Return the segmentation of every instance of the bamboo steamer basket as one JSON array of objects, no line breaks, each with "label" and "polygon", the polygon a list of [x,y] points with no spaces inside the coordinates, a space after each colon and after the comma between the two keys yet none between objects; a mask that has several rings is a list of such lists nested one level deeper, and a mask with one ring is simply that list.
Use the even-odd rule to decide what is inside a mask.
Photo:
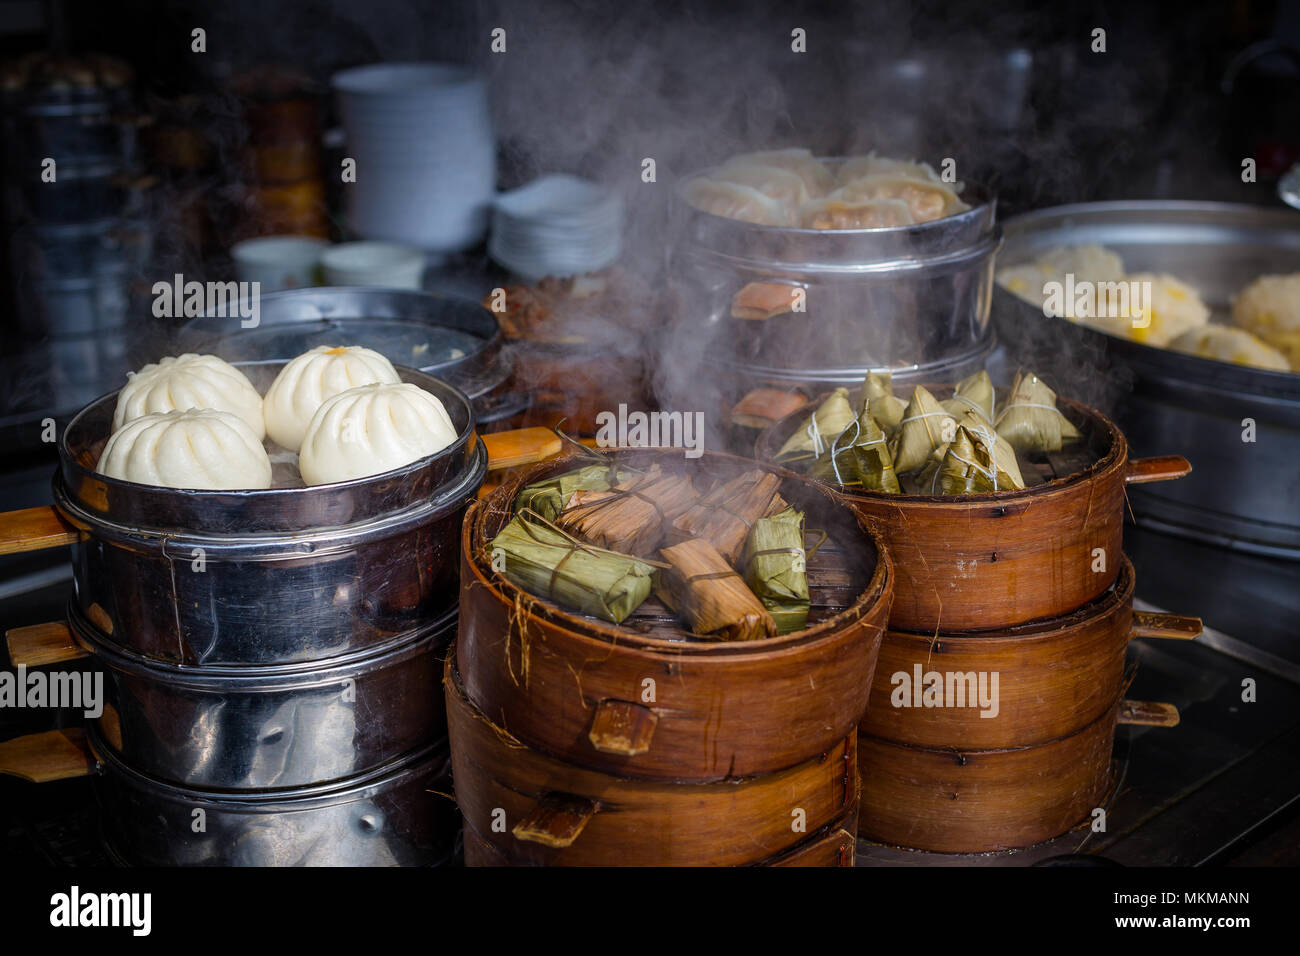
[{"label": "bamboo steamer basket", "polygon": [[[675,621],[631,617],[618,627],[535,600],[523,614],[515,606],[525,593],[491,569],[485,546],[509,518],[515,495],[523,485],[580,466],[577,457],[546,463],[515,477],[471,508],[462,530],[462,570],[458,660],[467,695],[479,709],[523,743],[580,766],[629,778],[668,781],[728,780],[792,768],[829,749],[853,732],[866,707],[880,639],[889,613],[892,569],[885,547],[828,490],[785,471],[727,455],[707,454],[690,465],[726,477],[757,466],[783,476],[780,494],[807,512],[806,527],[827,530],[829,543],[808,563],[815,624],[799,632],[755,642],[687,642]],[[682,463],[681,451],[639,450],[615,453],[616,460],[639,468],[652,461]],[[833,544],[842,549],[832,567],[818,562]],[[646,680],[653,680],[654,700],[646,700]]]},{"label": "bamboo steamer basket", "polygon": [[598,866],[744,865],[763,862],[799,848],[808,835],[838,824],[857,807],[856,735],[851,733],[811,759],[776,773],[709,783],[678,783],[637,780],[572,765],[515,739],[468,700],[457,673],[455,653],[449,654],[444,675],[456,796],[466,825],[488,849],[481,850],[468,841],[467,864]]},{"label": "bamboo steamer basket", "polygon": [[[860,728],[863,734],[915,747],[991,750],[1036,746],[1067,737],[1111,709],[1122,691],[1127,645],[1133,637],[1194,638],[1202,631],[1198,618],[1132,611],[1134,572],[1128,558],[1121,558],[1120,574],[1114,586],[1094,602],[1069,615],[988,634],[920,634],[889,629],[883,639],[869,707]],[[921,673],[998,674],[997,713],[986,719],[977,706],[895,706],[893,698],[903,687],[898,675],[906,675],[915,690],[917,668]]]},{"label": "bamboo steamer basket", "polygon": [[[810,867],[849,868],[854,866],[856,858],[857,807],[855,805],[847,815],[792,849],[755,865],[770,867]],[[464,860],[468,867],[500,867],[513,865],[511,859],[471,827],[466,824],[463,828]]]},{"label": "bamboo steamer basket", "polygon": [[1056,837],[1087,821],[1095,808],[1101,807],[1111,785],[1111,755],[1117,723],[1173,727],[1179,718],[1173,705],[1119,700],[1095,720],[1070,735],[1031,747],[979,750],[915,747],[862,733],[859,738],[860,770],[863,782],[859,835],[877,842],[943,853],[981,853],[1029,846]]},{"label": "bamboo steamer basket", "polygon": [[[968,496],[890,494],[859,490],[835,491],[885,535],[898,573],[890,625],[919,632],[993,630],[1066,614],[1098,598],[1113,585],[1121,567],[1123,517],[1126,485],[1180,478],[1191,471],[1190,463],[1178,456],[1130,460],[1125,435],[1103,414],[1072,400],[1057,397],[1058,408],[1082,431],[1097,460],[1081,471],[1025,489]],[[766,428],[757,441],[757,458],[769,462],[816,405],[812,404]],[[927,386],[937,399],[951,395],[952,386]]]}]

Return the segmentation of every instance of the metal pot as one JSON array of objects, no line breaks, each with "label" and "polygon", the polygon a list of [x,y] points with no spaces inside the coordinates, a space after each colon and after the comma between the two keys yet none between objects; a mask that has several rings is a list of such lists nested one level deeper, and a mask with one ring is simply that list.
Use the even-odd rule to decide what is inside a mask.
[{"label": "metal pot", "polygon": [[495,317],[475,301],[418,292],[377,288],[329,287],[282,291],[261,296],[258,327],[244,330],[236,319],[211,317],[197,318],[183,327],[181,345],[185,350],[215,352],[227,360],[289,360],[317,345],[346,343],[366,346],[387,356],[394,364],[411,367],[449,382],[471,397],[479,426],[514,416],[528,407],[528,395],[504,391],[513,366]]},{"label": "metal pot", "polygon": [[[683,310],[678,322],[697,340],[704,338],[712,365],[753,382],[858,384],[869,369],[892,369],[902,380],[944,379],[951,370],[981,363],[994,346],[988,320],[994,255],[1000,243],[995,198],[979,187],[969,186],[963,195],[974,207],[961,214],[915,226],[854,230],[824,230],[760,226],[701,212],[674,193],[670,276]],[[806,290],[806,313],[789,313],[760,321],[732,318],[732,298],[750,282],[786,282]]]},{"label": "metal pot", "polygon": [[133,768],[154,778],[190,787],[227,790],[282,789],[333,781],[368,772],[446,736],[445,710],[438,683],[442,654],[457,629],[455,608],[426,629],[354,653],[309,664],[189,666],[154,662],[123,648],[101,634],[73,607],[68,615],[74,640],[101,664],[108,677],[104,712],[95,724],[111,753]]},{"label": "metal pot", "polygon": [[[1300,460],[1300,376],[1212,361],[1112,337],[1064,319],[1044,317],[1042,311],[998,288],[995,313],[1002,341],[1041,374],[1082,386],[1082,398],[1114,413],[1136,453],[1155,456],[1177,448],[1196,468],[1184,481],[1129,491],[1138,524],[1238,550],[1300,560],[1300,485],[1296,481],[1296,462]],[[1293,211],[1220,203],[1149,201],[1080,204],[1039,210],[1009,221],[1001,265],[1022,264],[1055,247],[1097,242],[1119,253],[1128,271],[1168,272],[1197,286],[1216,320],[1227,321],[1230,297],[1261,274],[1300,271],[1300,217]],[[1246,418],[1256,425],[1255,443],[1242,442]],[[1106,367],[1110,376],[1089,375],[1081,382],[1080,368]]]},{"label": "metal pot", "polygon": [[[57,517],[44,508],[12,516],[0,540],[0,551],[33,550],[71,542],[76,586],[74,602],[80,613],[119,646],[151,660],[192,665],[281,664],[339,656],[371,647],[429,624],[456,603],[458,534],[462,515],[482,484],[488,459],[467,397],[457,389],[420,372],[399,368],[399,375],[438,396],[459,431],[456,442],[434,455],[381,475],[328,485],[227,492],[193,491],[151,487],[109,478],[92,471],[109,431],[117,394],[105,395],[81,411],[59,436],[60,463],[53,488]],[[258,388],[264,390],[282,364],[254,363],[240,366]]]}]

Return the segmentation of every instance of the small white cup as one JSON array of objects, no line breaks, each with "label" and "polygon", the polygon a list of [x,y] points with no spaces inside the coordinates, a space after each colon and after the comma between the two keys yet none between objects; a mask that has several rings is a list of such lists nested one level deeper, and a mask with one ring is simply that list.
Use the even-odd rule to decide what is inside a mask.
[{"label": "small white cup", "polygon": [[321,256],[326,282],[333,286],[372,286],[400,289],[421,289],[426,264],[424,250],[397,243],[368,240],[340,244],[329,248]]},{"label": "small white cup", "polygon": [[325,240],[300,236],[272,236],[247,240],[236,244],[231,250],[238,280],[242,282],[260,282],[262,293],[319,285],[319,265],[322,253],[330,244]]}]

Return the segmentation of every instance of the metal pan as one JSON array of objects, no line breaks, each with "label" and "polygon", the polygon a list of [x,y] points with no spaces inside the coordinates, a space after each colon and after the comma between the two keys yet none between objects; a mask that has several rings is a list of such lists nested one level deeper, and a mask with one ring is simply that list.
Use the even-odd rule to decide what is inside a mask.
[{"label": "metal pan", "polygon": [[[996,289],[994,314],[1000,338],[1011,352],[1041,374],[1066,383],[1084,400],[1114,414],[1136,452],[1146,457],[1176,451],[1185,455],[1196,468],[1185,480],[1129,492],[1138,524],[1234,549],[1300,560],[1300,484],[1296,480],[1296,462],[1300,460],[1300,376],[1212,361],[1118,339],[1063,319],[1045,317],[1041,311],[1000,288]],[[1259,275],[1300,271],[1300,215],[1293,211],[1220,203],[1147,201],[1081,204],[1039,210],[1009,221],[999,266],[1020,265],[1055,247],[1097,242],[1119,253],[1128,271],[1168,272],[1199,288],[1216,321],[1227,321],[1231,297]],[[1246,418],[1256,422],[1256,441],[1242,441]],[[1109,374],[1080,376],[1080,368],[1104,368]]]}]

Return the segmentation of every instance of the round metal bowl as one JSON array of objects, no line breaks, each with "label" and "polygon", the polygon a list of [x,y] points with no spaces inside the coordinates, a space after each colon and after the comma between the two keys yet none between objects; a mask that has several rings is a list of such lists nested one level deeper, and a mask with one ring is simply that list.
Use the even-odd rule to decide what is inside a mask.
[{"label": "round metal bowl", "polygon": [[[116,392],[96,400],[70,421],[59,442],[60,464],[54,483],[54,505],[84,535],[72,549],[78,610],[115,643],[151,659],[188,664],[266,664],[321,659],[364,648],[430,623],[456,602],[458,530],[465,509],[480,488],[488,461],[468,398],[456,388],[415,370],[398,368],[401,378],[428,390],[442,401],[459,433],[453,445],[402,468],[362,479],[318,486],[218,492],[159,488],[109,478],[92,471],[110,432]],[[240,367],[263,392],[283,363],[241,363]]]},{"label": "round metal bowl", "polygon": [[181,347],[187,351],[212,352],[230,361],[277,360],[285,362],[316,346],[346,344],[370,347],[397,365],[411,367],[455,385],[471,397],[480,426],[515,414],[527,407],[527,396],[503,390],[512,370],[512,360],[495,317],[475,301],[406,290],[352,287],[321,287],[268,293],[259,298],[259,326],[247,330],[230,317],[199,317],[182,327]]},{"label": "round metal bowl", "polygon": [[[1129,490],[1130,501],[1139,524],[1229,548],[1300,560],[1300,482],[1296,482],[1296,462],[1300,460],[1300,376],[1204,359],[1120,339],[1061,318],[1045,317],[1041,310],[998,287],[993,312],[1001,341],[1016,358],[1117,418],[1136,454],[1147,456],[1176,452],[1190,459],[1195,470],[1183,481]],[[999,266],[1021,265],[1056,247],[1096,243],[1118,252],[1130,272],[1166,272],[1198,287],[1215,321],[1228,322],[1231,297],[1259,275],[1300,271],[1300,215],[1293,211],[1222,203],[1148,201],[1092,203],[1042,209],[1008,221]],[[1255,441],[1242,441],[1248,419],[1255,424]]]}]

